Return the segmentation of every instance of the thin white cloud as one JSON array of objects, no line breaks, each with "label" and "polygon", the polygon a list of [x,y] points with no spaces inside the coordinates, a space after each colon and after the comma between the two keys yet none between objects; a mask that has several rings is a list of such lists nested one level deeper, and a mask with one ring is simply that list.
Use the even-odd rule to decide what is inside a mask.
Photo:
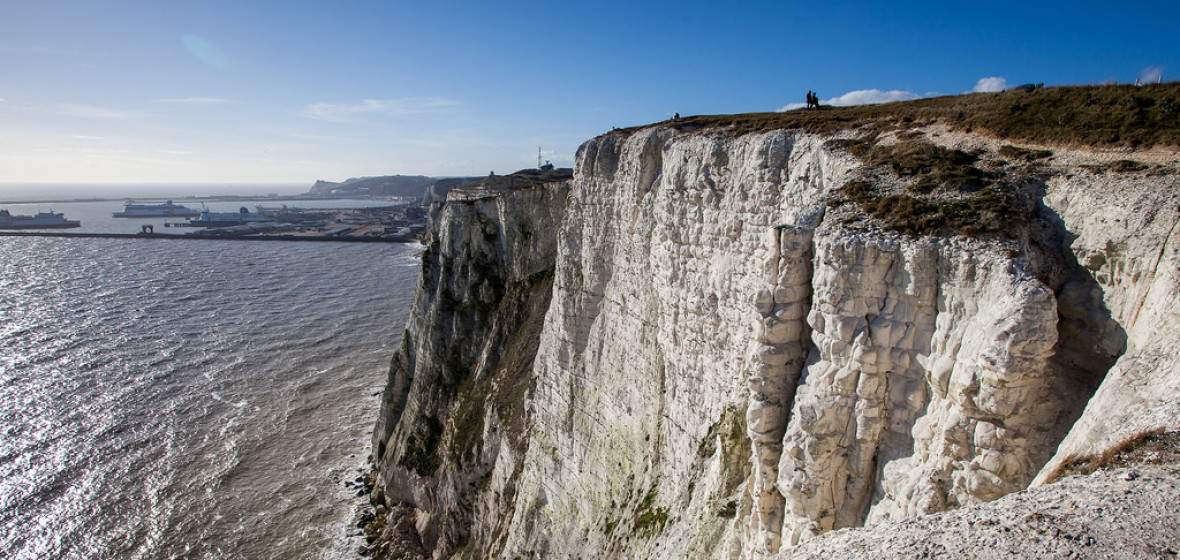
[{"label": "thin white cloud", "polygon": [[984,92],[999,92],[1008,89],[1008,85],[1005,77],[987,77],[979,79],[971,91],[977,93]]},{"label": "thin white cloud", "polygon": [[232,104],[239,103],[238,101],[230,99],[203,97],[191,97],[187,98],[161,99],[153,101],[156,103],[181,104]]},{"label": "thin white cloud", "polygon": [[[835,106],[846,106],[872,104],[919,99],[921,96],[908,91],[898,90],[883,91],[876,89],[867,89],[848,92],[840,96],[821,101],[821,104]],[[778,113],[806,107],[806,103],[791,103],[778,109]]]},{"label": "thin white cloud", "polygon": [[78,117],[101,120],[121,120],[142,118],[148,116],[147,113],[115,109],[93,106],[67,103],[57,105],[59,111],[65,114]]},{"label": "thin white cloud", "polygon": [[439,98],[406,98],[386,100],[367,99],[359,104],[338,104],[322,102],[313,104],[304,108],[300,114],[305,117],[320,120],[335,122],[356,122],[367,116],[401,116],[439,111],[459,106],[460,102]]},{"label": "thin white cloud", "polygon": [[1151,66],[1146,68],[1145,68],[1140,72],[1139,81],[1140,84],[1154,84],[1161,80],[1163,72],[1163,66]]},{"label": "thin white cloud", "polygon": [[846,106],[883,103],[918,99],[920,96],[908,91],[897,90],[883,91],[875,89],[859,90],[847,93],[839,97],[833,98],[822,103],[836,106]]}]

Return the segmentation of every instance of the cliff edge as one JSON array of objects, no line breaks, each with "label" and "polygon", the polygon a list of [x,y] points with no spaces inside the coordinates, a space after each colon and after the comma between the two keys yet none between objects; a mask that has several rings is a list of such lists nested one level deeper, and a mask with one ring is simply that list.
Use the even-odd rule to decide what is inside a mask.
[{"label": "cliff edge", "polygon": [[[412,316],[392,366],[374,439],[379,523],[370,529],[376,552],[451,557],[754,558],[863,548],[897,533],[870,531],[903,524],[915,540],[947,529],[923,516],[950,511],[966,520],[998,506],[1030,514],[1079,485],[1101,495],[1114,471],[1082,472],[1147,434],[1180,432],[1180,372],[1175,357],[1180,250],[1174,231],[1180,218],[1175,103],[1180,87],[1169,84],[1142,88],[1053,88],[824,111],[690,118],[608,133],[581,146],[572,177],[500,189],[463,188],[451,192],[432,226]],[[1161,488],[1176,488],[1176,471],[1157,457],[1147,478]]]}]

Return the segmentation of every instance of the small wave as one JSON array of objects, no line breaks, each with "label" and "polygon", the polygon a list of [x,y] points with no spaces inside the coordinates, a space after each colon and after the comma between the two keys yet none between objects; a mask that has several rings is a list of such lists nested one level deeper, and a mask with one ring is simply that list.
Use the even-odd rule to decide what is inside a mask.
[{"label": "small wave", "polygon": [[[211,241],[159,243],[99,239],[22,244],[3,267],[4,309],[29,310],[13,322],[1,310],[0,411],[0,471],[0,487],[19,489],[20,506],[0,497],[0,549],[6,557],[40,535],[60,535],[46,556],[81,558],[353,558],[361,542],[351,524],[356,495],[332,479],[343,465],[358,467],[369,439],[372,387],[384,378],[390,343],[404,323],[419,263],[408,253],[383,246],[322,247],[315,244],[267,245]],[[175,274],[190,262],[253,262],[252,270],[230,264],[199,276]],[[50,532],[51,519],[72,524]],[[37,517],[43,511],[60,512],[58,517]],[[265,276],[267,289],[252,289]]]},{"label": "small wave", "polygon": [[243,400],[236,402],[225,399],[217,392],[210,393],[210,397],[219,402],[233,406],[237,408],[244,408],[249,404],[248,400]]}]

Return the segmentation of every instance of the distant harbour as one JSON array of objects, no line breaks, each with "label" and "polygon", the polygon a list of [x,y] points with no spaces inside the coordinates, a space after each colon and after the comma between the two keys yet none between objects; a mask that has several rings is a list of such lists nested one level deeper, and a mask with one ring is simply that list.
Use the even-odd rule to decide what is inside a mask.
[{"label": "distant harbour", "polygon": [[[188,219],[177,217],[116,218],[112,215],[124,208],[125,199],[110,199],[99,201],[72,202],[10,203],[0,204],[1,208],[13,214],[34,214],[47,211],[62,213],[71,220],[81,221],[80,227],[71,231],[78,233],[126,234],[137,234],[143,231],[143,226],[150,225],[155,232],[159,233],[178,224],[186,224]],[[317,201],[315,207],[330,209],[363,208],[387,206],[395,203],[388,199],[331,199]],[[216,201],[210,199],[198,203],[199,207],[215,212],[237,212],[245,201],[239,199]],[[298,198],[263,198],[267,206],[290,204],[306,205],[307,200]]]}]

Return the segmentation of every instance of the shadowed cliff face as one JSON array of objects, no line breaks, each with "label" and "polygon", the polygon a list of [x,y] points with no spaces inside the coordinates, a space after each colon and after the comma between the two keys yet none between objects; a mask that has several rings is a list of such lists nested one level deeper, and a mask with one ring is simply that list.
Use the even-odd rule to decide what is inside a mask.
[{"label": "shadowed cliff face", "polygon": [[379,501],[416,507],[416,528],[427,548],[445,556],[475,539],[486,542],[489,533],[473,519],[510,507],[514,475],[532,415],[525,403],[532,390],[530,370],[551,290],[556,238],[553,234],[564,209],[568,182],[537,184],[511,192],[511,196],[468,189],[455,190],[430,227],[417,293],[402,347],[394,355],[373,442],[378,476]]},{"label": "shadowed cliff face", "polygon": [[[1139,385],[1099,390],[1113,394],[1102,415],[1135,398],[1162,421],[1169,397],[1140,396],[1168,334],[1145,327],[1144,320],[1174,325],[1167,289],[1175,288],[1174,201],[1114,229],[1100,225],[1118,213],[1143,210],[1169,190],[1166,179],[1044,167],[1004,189],[1022,205],[1001,230],[970,238],[945,229],[925,236],[881,227],[844,186],[872,179],[896,192],[907,192],[825,137],[785,130],[733,136],[655,127],[596,138],[580,148],[573,183],[449,202],[435,226],[405,344],[395,357],[374,442],[385,501],[418,507],[418,529],[436,557],[766,557],[830,531],[988,502],[1026,487],[1049,461],[1111,367]],[[1101,419],[1081,418],[1069,440],[1073,454],[1090,451],[1101,438]],[[989,180],[1009,180],[1003,158],[981,143]],[[964,190],[930,198],[923,208],[963,208]]]}]

